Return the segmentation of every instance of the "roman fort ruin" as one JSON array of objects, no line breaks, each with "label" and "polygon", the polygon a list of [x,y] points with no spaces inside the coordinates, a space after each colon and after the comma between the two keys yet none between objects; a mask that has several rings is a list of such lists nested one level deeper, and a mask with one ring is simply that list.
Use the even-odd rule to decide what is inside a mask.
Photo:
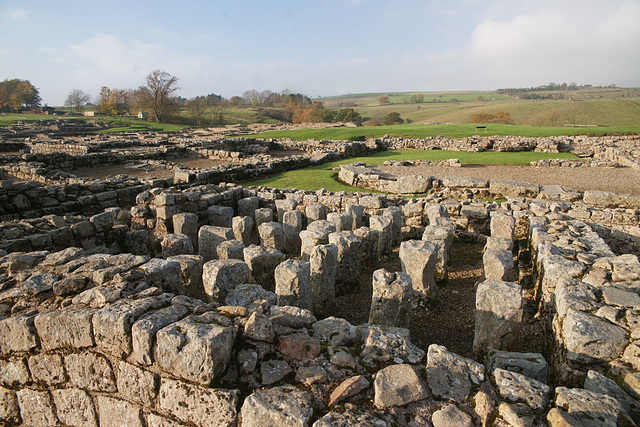
[{"label": "roman fort ruin", "polygon": [[[0,424],[34,426],[371,426],[608,426],[640,424],[640,196],[508,180],[419,175],[398,176],[362,163],[343,165],[337,179],[354,187],[353,193],[245,186],[241,183],[290,170],[391,149],[421,149],[574,152],[584,157],[583,162],[556,160],[537,162],[533,168],[632,168],[640,167],[640,136],[522,138],[512,137],[429,138],[421,140],[382,138],[363,141],[263,140],[250,136],[255,129],[235,127],[166,133],[95,134],[96,126],[53,122],[4,128],[0,134],[0,332]],[[456,288],[447,281],[456,260],[454,248],[468,241],[482,247],[483,276],[476,283],[471,354],[458,355],[441,342],[416,343],[411,340],[425,318]],[[76,176],[74,170],[117,165],[157,173],[148,179],[125,173],[101,179]],[[351,295],[367,308],[366,320],[357,323],[336,315],[339,299]],[[539,329],[540,351],[529,350],[532,323]],[[214,161],[209,168],[192,167],[185,159]],[[441,164],[456,169],[462,166],[452,159]]]}]

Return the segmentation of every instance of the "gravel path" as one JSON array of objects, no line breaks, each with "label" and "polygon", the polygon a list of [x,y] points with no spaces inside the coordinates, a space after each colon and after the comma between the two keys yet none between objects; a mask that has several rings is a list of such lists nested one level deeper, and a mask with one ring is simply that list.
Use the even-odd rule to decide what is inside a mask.
[{"label": "gravel path", "polygon": [[640,194],[640,170],[628,168],[583,167],[577,168],[547,167],[517,166],[475,165],[466,165],[462,167],[432,166],[417,165],[413,166],[381,166],[374,167],[378,171],[395,176],[418,175],[429,175],[440,179],[448,177],[472,177],[490,179],[503,179],[524,181],[541,185],[559,185],[581,191],[590,190],[606,191],[624,194]]}]

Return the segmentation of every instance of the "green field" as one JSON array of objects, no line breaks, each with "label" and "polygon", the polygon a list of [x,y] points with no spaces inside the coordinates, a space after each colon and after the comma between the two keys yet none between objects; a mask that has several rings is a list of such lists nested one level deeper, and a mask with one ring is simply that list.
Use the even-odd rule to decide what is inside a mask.
[{"label": "green field", "polygon": [[640,133],[640,125],[632,126],[618,126],[591,128],[550,127],[504,125],[500,124],[487,124],[486,132],[482,129],[476,129],[476,124],[412,124],[406,125],[367,127],[349,127],[325,129],[309,129],[270,131],[257,134],[259,138],[290,138],[296,140],[306,140],[311,139],[324,140],[356,140],[366,137],[380,138],[387,134],[394,137],[423,138],[439,135],[454,138],[462,138],[477,135],[483,136],[502,135],[533,137],[542,137],[572,135],[603,135]]},{"label": "green field", "polygon": [[[548,153],[526,152],[515,153],[501,152],[491,152],[475,153],[439,150],[402,150],[400,151],[385,151],[366,157],[352,158],[297,170],[287,171],[276,176],[246,183],[245,185],[264,186],[278,188],[295,188],[309,190],[325,189],[329,191],[355,191],[355,188],[341,183],[336,180],[337,172],[332,169],[340,165],[356,162],[364,162],[370,165],[378,165],[387,160],[426,160],[439,161],[454,158],[458,158],[462,164],[524,165],[528,164],[533,161],[544,159],[580,159],[571,153]],[[368,191],[358,189],[358,191]]]}]

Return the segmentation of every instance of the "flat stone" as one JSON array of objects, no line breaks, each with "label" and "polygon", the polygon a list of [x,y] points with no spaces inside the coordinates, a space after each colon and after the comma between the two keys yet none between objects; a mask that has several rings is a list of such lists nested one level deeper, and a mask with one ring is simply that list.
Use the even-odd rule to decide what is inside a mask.
[{"label": "flat stone", "polygon": [[65,365],[70,381],[79,388],[91,391],[95,391],[112,393],[116,391],[114,375],[111,366],[108,361],[104,356],[98,354],[87,352],[88,353],[70,354],[64,357]]},{"label": "flat stone", "polygon": [[548,367],[548,363],[540,353],[523,353],[492,350],[489,354],[489,363],[491,373],[494,369],[499,368],[524,375],[537,380],[543,383],[547,383]]},{"label": "flat stone", "polygon": [[620,356],[627,343],[627,333],[623,328],[599,317],[573,309],[569,309],[563,322],[562,331],[569,360],[579,363],[592,363],[600,361],[610,361]]},{"label": "flat stone", "polygon": [[374,405],[382,410],[396,406],[401,406],[416,401],[428,398],[428,392],[421,382],[419,377],[410,365],[402,364],[398,365],[391,365],[379,371],[376,375],[374,383],[375,394],[374,399]]},{"label": "flat stone", "polygon": [[63,424],[73,427],[98,427],[97,420],[92,399],[86,391],[75,388],[65,388],[51,391],[56,408],[58,417]]},{"label": "flat stone", "polygon": [[249,426],[304,426],[308,424],[313,412],[311,397],[308,393],[289,385],[257,391],[248,396],[243,403],[241,410],[242,424]]},{"label": "flat stone", "polygon": [[316,339],[300,333],[295,334],[280,336],[278,344],[278,350],[285,355],[299,361],[308,361],[313,359],[319,355],[321,348],[320,342]]},{"label": "flat stone", "polygon": [[152,356],[152,352],[155,341],[155,336],[158,331],[166,326],[183,318],[189,311],[185,306],[174,304],[171,306],[145,314],[138,320],[133,325],[131,329],[133,354],[134,361],[142,365],[150,365],[153,361]]},{"label": "flat stone", "polygon": [[463,411],[453,404],[447,404],[432,414],[432,422],[434,427],[474,427],[473,420],[470,415]]},{"label": "flat stone", "polygon": [[355,395],[368,388],[370,384],[363,375],[358,375],[346,379],[331,393],[329,401],[328,406],[332,406],[338,403],[343,400]]},{"label": "flat stone", "polygon": [[283,379],[287,375],[292,372],[292,368],[286,361],[280,360],[269,360],[261,363],[260,372],[262,380],[262,384],[269,385],[277,382]]},{"label": "flat stone", "polygon": [[34,323],[41,341],[41,345],[44,350],[48,351],[60,348],[69,348],[67,347],[79,348],[90,347],[94,345],[94,340],[92,330],[92,318],[96,311],[95,309],[72,309],[68,310],[61,310],[43,313],[35,316]]},{"label": "flat stone", "polygon": [[460,403],[464,401],[469,395],[471,391],[472,385],[479,385],[485,378],[484,366],[470,359],[465,358],[449,351],[443,346],[433,344],[429,346],[427,357],[427,369],[426,367],[428,385],[434,395],[438,398],[443,400],[450,399]]},{"label": "flat stone", "polygon": [[584,427],[604,427],[608,426],[613,427],[617,426],[619,418],[624,410],[618,401],[610,396],[581,389],[561,387],[556,387],[556,406],[565,411],[570,415]]},{"label": "flat stone", "polygon": [[546,384],[520,374],[497,368],[493,373],[498,391],[502,398],[514,403],[523,403],[535,410],[542,410],[548,405],[550,388]]},{"label": "flat stone", "polygon": [[616,287],[610,286],[606,286],[601,289],[605,303],[609,305],[613,305],[621,307],[632,308],[640,308],[640,297],[637,293],[621,289]]}]

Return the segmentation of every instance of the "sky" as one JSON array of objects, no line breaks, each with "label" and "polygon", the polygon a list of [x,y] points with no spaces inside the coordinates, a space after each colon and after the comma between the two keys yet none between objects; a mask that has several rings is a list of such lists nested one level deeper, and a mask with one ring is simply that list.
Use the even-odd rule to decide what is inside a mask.
[{"label": "sky", "polygon": [[552,82],[640,87],[640,0],[252,0],[218,1],[174,0],[93,2],[64,0],[0,0],[0,80],[15,78],[30,80],[39,90],[45,105],[61,106],[72,89],[80,89],[96,97],[101,86],[122,89],[143,86],[145,76],[158,68],[179,78],[178,95],[188,98],[213,93],[229,98],[250,89],[299,92],[311,97],[372,92],[475,90],[538,86]]}]

